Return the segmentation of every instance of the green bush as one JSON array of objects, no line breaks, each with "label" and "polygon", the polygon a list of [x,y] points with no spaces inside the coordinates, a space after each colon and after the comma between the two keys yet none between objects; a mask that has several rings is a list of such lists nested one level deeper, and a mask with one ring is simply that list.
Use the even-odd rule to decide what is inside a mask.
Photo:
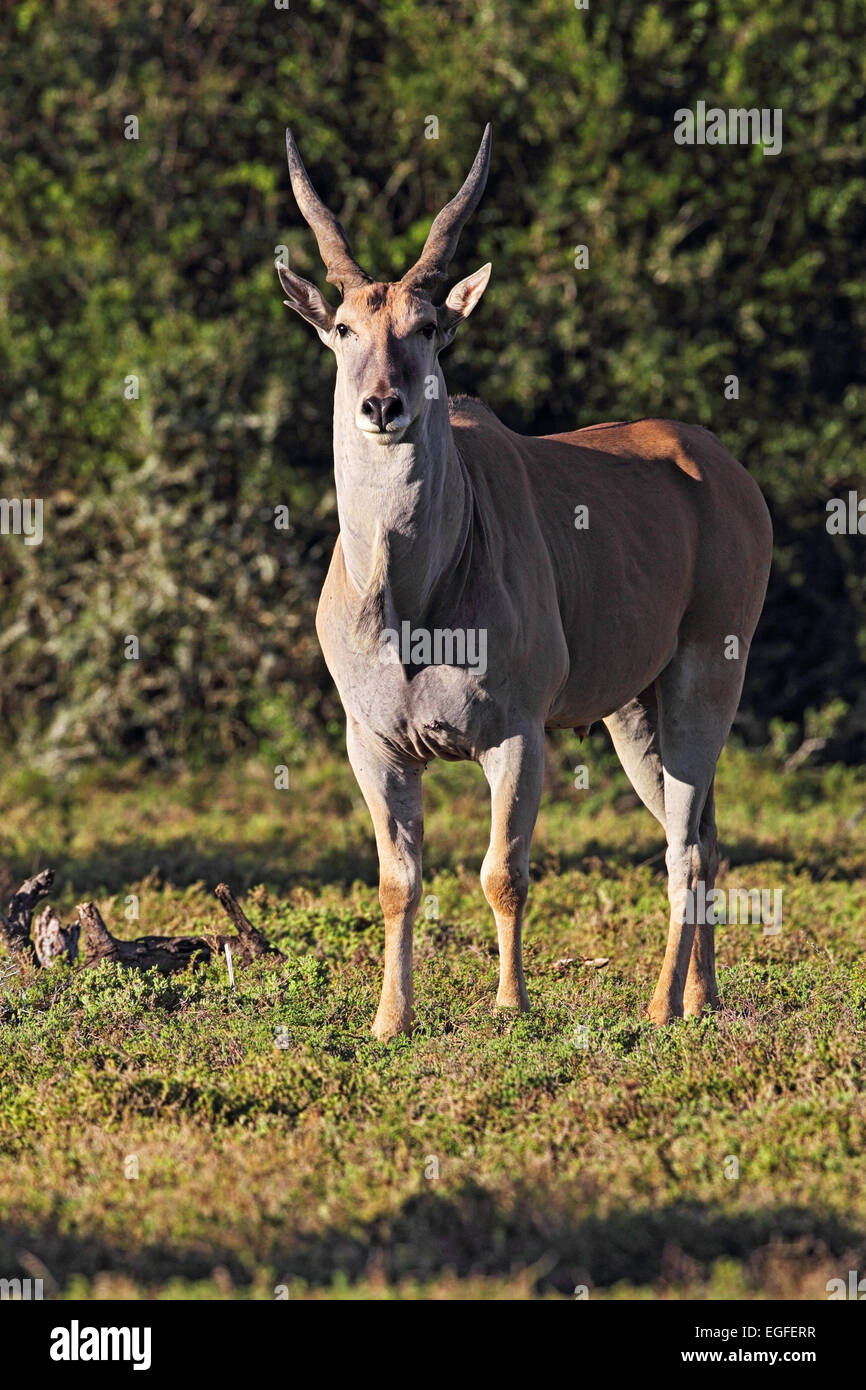
[{"label": "green bush", "polygon": [[[398,276],[422,246],[431,215],[461,181],[487,118],[494,121],[494,161],[485,201],[462,243],[456,274],[493,260],[492,289],[445,362],[449,388],[478,394],[514,428],[536,433],[646,414],[697,420],[715,430],[761,482],[775,515],[777,560],[744,700],[743,733],[764,740],[771,716],[799,730],[839,709],[828,751],[854,756],[866,746],[866,570],[863,537],[827,535],[826,501],[864,484],[866,277],[864,13],[854,0],[818,0],[801,12],[778,0],[574,7],[562,0],[334,5],[315,0],[282,11],[269,0],[213,5],[24,0],[6,10],[0,131],[5,169],[0,244],[0,455],[4,495],[45,498],[45,543],[34,548],[0,536],[4,627],[0,642],[0,716],[6,741],[30,759],[66,762],[123,750],[157,760],[217,756],[235,747],[284,746],[323,726],[336,731],[339,712],[313,633],[313,604],[337,526],[330,463],[331,363],[308,328],[283,309],[273,267],[275,247],[287,244],[298,272],[323,282],[314,244],[290,200],[282,131],[291,122],[320,190],[350,229],[358,257],[381,277]],[[697,103],[782,108],[784,150],[773,158],[750,146],[677,146],[674,110]],[[289,506],[292,531],[274,529],[274,508]],[[140,660],[124,660],[125,636],[139,636]],[[589,247],[589,270],[574,269],[574,246]],[[724,399],[727,374],[739,376],[739,400]],[[439,139],[424,138],[429,114],[439,118]],[[138,140],[125,138],[129,115],[139,118]],[[138,377],[139,399],[126,399],[125,381]]]}]

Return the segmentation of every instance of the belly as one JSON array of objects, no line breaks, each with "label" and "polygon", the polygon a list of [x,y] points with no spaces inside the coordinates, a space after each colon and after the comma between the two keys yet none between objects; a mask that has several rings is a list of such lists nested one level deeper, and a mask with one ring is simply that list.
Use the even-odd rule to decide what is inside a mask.
[{"label": "belly", "polygon": [[568,678],[545,722],[547,728],[585,728],[607,717],[649,687],[670,661],[676,650],[678,636],[672,622],[669,630],[658,634],[657,640],[636,640],[610,646],[606,643],[603,660],[587,645],[578,644],[573,655]]}]

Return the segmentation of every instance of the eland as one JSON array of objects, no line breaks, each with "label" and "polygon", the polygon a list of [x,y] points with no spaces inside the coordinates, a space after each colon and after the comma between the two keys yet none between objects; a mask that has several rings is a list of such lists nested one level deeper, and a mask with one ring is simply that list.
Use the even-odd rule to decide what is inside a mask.
[{"label": "eland", "polygon": [[437,214],[417,263],[397,282],[377,282],[354,259],[344,229],[316,194],[290,131],[286,131],[291,187],[341,301],[336,308],[293,270],[277,266],[286,304],[310,323],[337,358],[333,434],[339,533],[319,603],[315,629],[346,713],[348,757],[372,818],[378,854],[385,937],[383,988],[372,1032],[383,1042],[411,1029],[413,1017],[413,925],[422,894],[422,775],[431,758],[478,761],[490,785],[491,832],[480,881],[496,921],[500,960],[497,1005],[520,1010],[529,1008],[520,943],[529,882],[530,846],[542,792],[545,730],[605,724],[630,783],[665,831],[670,924],[661,972],[647,1012],[660,1025],[718,1007],[713,926],[686,910],[700,885],[709,893],[718,867],[713,775],[739,703],[750,644],[763,606],[773,539],[767,507],[755,482],[712,433],[699,426],[653,418],[599,424],[563,434],[527,438],[508,429],[479,399],[448,398],[439,358],[487,289],[490,263],[444,292],[461,231],[483,194],[490,160],[490,125],[459,194]]}]

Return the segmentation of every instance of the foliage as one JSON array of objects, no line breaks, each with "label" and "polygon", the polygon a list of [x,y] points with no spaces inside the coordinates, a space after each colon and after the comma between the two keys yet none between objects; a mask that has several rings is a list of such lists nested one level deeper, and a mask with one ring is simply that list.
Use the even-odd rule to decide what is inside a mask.
[{"label": "foliage", "polygon": [[[479,394],[513,427],[534,433],[644,414],[697,420],[713,428],[759,479],[772,506],[777,534],[776,569],[745,696],[743,732],[764,740],[771,715],[799,729],[831,704],[837,711],[829,753],[862,751],[866,727],[866,570],[863,537],[827,535],[826,501],[864,484],[866,279],[864,11],[854,0],[817,0],[803,11],[777,0],[574,7],[562,1],[383,0],[336,6],[315,0],[278,10],[270,0],[204,6],[185,0],[60,0],[51,7],[19,0],[2,16],[5,79],[0,111],[5,190],[0,239],[0,455],[4,495],[46,499],[46,541],[38,548],[0,537],[0,581],[4,591],[0,708],[5,739],[50,765],[126,750],[152,759],[214,755],[336,728],[338,710],[313,637],[312,607],[336,527],[330,467],[330,362],[309,329],[284,311],[273,267],[276,246],[289,244],[294,268],[322,282],[313,241],[290,202],[282,130],[291,122],[319,188],[350,229],[358,256],[382,277],[399,275],[420,248],[432,213],[460,183],[487,118],[496,126],[490,185],[454,273],[493,260],[492,288],[445,363],[450,388]],[[673,111],[697,103],[782,109],[784,150],[773,158],[750,146],[677,146]],[[140,635],[141,661],[124,661],[123,637]],[[274,507],[290,506],[292,533],[274,529]],[[573,268],[575,245],[589,247],[589,270]],[[724,399],[724,377],[739,376],[739,400]],[[425,117],[438,116],[439,140],[425,139]],[[127,116],[138,116],[139,139],[124,139]],[[139,399],[124,398],[127,376],[139,377]]]}]

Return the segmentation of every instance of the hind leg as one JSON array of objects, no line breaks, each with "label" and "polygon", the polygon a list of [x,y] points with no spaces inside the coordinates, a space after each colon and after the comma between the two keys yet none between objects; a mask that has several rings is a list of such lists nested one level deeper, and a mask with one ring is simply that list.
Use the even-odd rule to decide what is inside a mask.
[{"label": "hind leg", "polygon": [[659,736],[663,772],[670,921],[664,961],[648,1015],[658,1025],[717,1004],[712,926],[703,922],[696,931],[698,889],[715,875],[717,858],[712,788],[716,762],[727,738],[739,700],[745,662],[726,662],[721,644],[684,645],[656,682],[659,700]]},{"label": "hind leg", "polygon": [[[683,998],[683,1017],[699,1016],[707,1006],[715,1011],[719,1005],[715,966],[714,925],[699,921],[696,926]],[[714,887],[719,861],[714,802],[714,786],[711,781],[700,822],[699,831],[707,898]]]},{"label": "hind leg", "polygon": [[664,828],[665,822],[663,770],[659,738],[657,696],[654,684],[604,720],[618,757],[636,793]]},{"label": "hind leg", "polygon": [[[660,744],[658,702],[653,685],[604,721],[607,727],[619,759],[636,793],[665,829],[664,792],[664,774]],[[708,1006],[714,1009],[718,1007],[718,992],[715,971],[714,930],[711,924],[697,923],[690,956],[683,996],[683,1016],[697,1016]],[[718,865],[717,838],[714,805],[714,789],[711,781],[699,826],[699,841],[705,853],[706,863],[705,881],[707,895],[713,889]]]}]

